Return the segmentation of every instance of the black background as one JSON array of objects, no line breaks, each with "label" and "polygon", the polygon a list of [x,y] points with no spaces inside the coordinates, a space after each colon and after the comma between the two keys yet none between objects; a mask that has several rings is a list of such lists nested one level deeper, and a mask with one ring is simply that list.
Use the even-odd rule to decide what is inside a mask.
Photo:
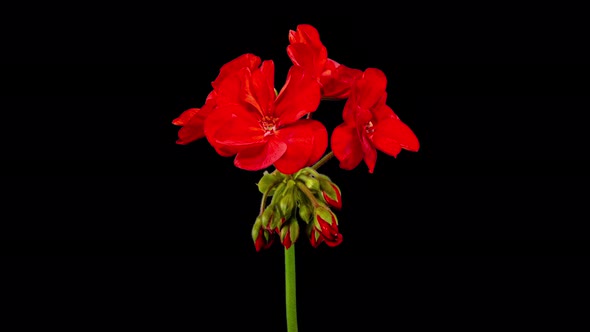
[{"label": "black background", "polygon": [[[338,214],[344,241],[340,246],[312,248],[304,237],[296,244],[299,322],[301,331],[334,331],[355,325],[390,330],[406,324],[471,329],[486,326],[564,326],[582,317],[574,301],[587,295],[583,272],[587,251],[586,211],[589,157],[585,114],[590,108],[587,55],[583,51],[584,22],[575,8],[450,7],[379,13],[375,10],[302,15],[265,12],[165,10],[145,7],[128,10],[121,8],[77,8],[5,12],[0,80],[1,225],[5,303],[21,325],[37,323],[79,330],[88,326],[179,327],[202,330],[256,329],[260,331],[284,331],[283,252],[279,244],[257,254],[249,236],[261,196],[255,185],[262,173],[235,169],[230,158],[219,157],[204,139],[185,146],[175,145],[178,128],[170,124],[184,109],[201,106],[222,64],[248,51],[276,63],[276,87],[280,87],[291,63],[286,54],[288,31],[303,22],[316,26],[331,58],[353,68],[379,67],[388,76],[388,103],[415,132],[422,144],[419,153],[404,151],[396,158],[379,153],[374,175],[362,164],[353,171],[342,171],[334,159],[320,169],[342,188],[344,206]],[[316,115],[330,130],[339,123],[343,102],[323,102]]]}]

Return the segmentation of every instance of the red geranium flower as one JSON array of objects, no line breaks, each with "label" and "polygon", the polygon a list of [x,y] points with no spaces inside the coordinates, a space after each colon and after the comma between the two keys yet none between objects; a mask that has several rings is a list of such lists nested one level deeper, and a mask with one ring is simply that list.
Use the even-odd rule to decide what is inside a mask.
[{"label": "red geranium flower", "polygon": [[318,32],[313,26],[306,24],[301,24],[297,26],[296,31],[290,30],[289,35],[289,40],[290,44],[287,48],[288,55],[294,64],[302,67],[320,83],[323,99],[344,99],[348,96],[352,82],[362,74],[362,71],[344,66],[327,57],[327,50],[321,41]]},{"label": "red geranium flower", "polygon": [[306,74],[300,67],[292,66],[288,73],[286,83],[278,94],[274,88],[274,61],[266,60],[259,68],[253,69],[247,67],[240,70],[238,75],[223,81],[217,88],[223,91],[223,95],[236,97],[230,100],[219,101],[216,110],[209,115],[205,122],[205,135],[211,144],[231,155],[235,154],[234,164],[239,168],[247,170],[260,170],[273,165],[283,174],[291,174],[318,161],[324,153],[328,143],[328,132],[321,122],[309,119],[301,119],[304,115],[316,111],[321,98],[319,85],[311,76]]},{"label": "red geranium flower", "polygon": [[[248,53],[240,56],[223,65],[221,68],[217,77],[211,84],[213,89],[207,97],[204,105],[200,108],[190,108],[185,111],[178,117],[172,121],[173,124],[181,127],[178,133],[178,138],[176,142],[178,144],[184,145],[204,137],[204,121],[217,106],[217,100],[224,97],[222,91],[219,90],[219,87],[223,81],[235,74],[242,68],[249,68],[253,69],[258,67],[262,60],[257,56]],[[228,154],[221,151],[217,151],[223,154]]]},{"label": "red geranium flower", "polygon": [[383,72],[378,69],[370,68],[365,70],[362,76],[356,80],[352,87],[350,96],[344,107],[343,114],[344,122],[336,127],[332,134],[331,145],[334,155],[340,162],[340,167],[347,170],[353,169],[364,159],[370,173],[374,171],[378,150],[394,157],[403,149],[411,151],[419,151],[419,141],[411,129],[404,123],[400,119],[386,103],[386,87],[387,81]]}]

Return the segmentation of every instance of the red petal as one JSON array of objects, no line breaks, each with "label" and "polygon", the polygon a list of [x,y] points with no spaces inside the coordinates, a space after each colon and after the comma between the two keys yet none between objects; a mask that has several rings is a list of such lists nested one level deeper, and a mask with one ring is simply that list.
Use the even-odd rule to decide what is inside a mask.
[{"label": "red petal", "polygon": [[187,144],[200,138],[204,137],[204,122],[205,120],[213,110],[216,104],[214,98],[212,98],[213,92],[211,92],[202,108],[192,108],[185,111],[177,118],[171,122],[175,125],[182,126],[178,133],[178,138],[176,142],[178,144]]},{"label": "red petal", "polygon": [[258,67],[261,63],[261,59],[257,56],[249,53],[246,53],[230,61],[222,66],[216,79],[212,82],[212,86],[215,88],[227,77],[233,74],[243,68],[248,68],[253,69]]},{"label": "red petal", "polygon": [[282,174],[292,174],[307,166],[313,151],[313,146],[315,137],[314,132],[317,128],[314,120],[301,120],[281,129],[276,132],[276,138],[285,143],[287,147],[286,152],[273,164]]},{"label": "red petal", "polygon": [[362,123],[364,125],[373,119],[373,113],[369,110],[365,108],[362,108],[357,104],[355,99],[349,98],[345,103],[342,115],[344,122],[351,125],[360,124]]},{"label": "red petal", "polygon": [[241,102],[243,98],[243,90],[242,83],[250,73],[248,68],[244,68],[226,77],[225,77],[223,81],[216,85],[214,92],[215,92],[215,101],[219,106],[223,106],[227,104],[236,104]]},{"label": "red petal", "polygon": [[176,142],[178,144],[184,145],[194,141],[203,137],[204,136],[203,123],[203,118],[199,116],[200,110],[202,109],[196,108],[192,108],[185,111],[178,117],[172,121],[173,125],[182,126],[178,132],[178,138]]},{"label": "red petal", "polygon": [[266,243],[264,236],[263,229],[261,229],[258,231],[258,235],[254,243],[255,247],[257,252],[261,250],[265,245],[265,241]]},{"label": "red petal", "polygon": [[319,83],[309,75],[305,73],[301,67],[296,66],[292,66],[288,73],[286,82],[277,97],[275,104],[275,114],[279,119],[279,126],[283,126],[296,121],[308,113],[314,112],[319,105],[321,96]]},{"label": "red petal", "polygon": [[271,59],[263,62],[260,69],[252,71],[251,74],[246,76],[243,82],[245,97],[245,101],[253,106],[259,111],[261,115],[269,115],[272,110],[276,95],[274,89],[274,63]]},{"label": "red petal", "polygon": [[172,122],[174,125],[181,126],[187,125],[192,118],[200,111],[200,108],[190,108],[192,109],[188,109],[181,113],[181,115],[173,120]]},{"label": "red petal", "polygon": [[352,98],[348,98],[344,105],[342,113],[342,117],[345,123],[350,124],[355,124],[356,122],[356,113],[358,109],[358,107],[354,99]]},{"label": "red petal", "polygon": [[312,151],[308,160],[307,165],[312,165],[318,161],[322,158],[327,148],[328,144],[328,132],[324,125],[320,122],[315,120],[302,120],[300,121],[310,122],[310,126],[312,129],[313,142],[311,148]]},{"label": "red petal", "polygon": [[178,139],[176,140],[176,144],[185,145],[191,142],[195,141],[204,137],[202,122],[200,126],[185,126],[179,129],[178,134]]},{"label": "red petal", "polygon": [[311,245],[315,248],[317,248],[324,240],[319,231],[314,227],[313,227],[310,232],[309,237]]},{"label": "red petal", "polygon": [[215,149],[218,154],[224,157],[229,157],[234,155],[241,149],[239,148],[225,145],[214,142],[209,141],[209,142],[214,149]]},{"label": "red petal", "polygon": [[380,121],[391,118],[395,119],[398,117],[397,116],[389,106],[385,104],[386,95],[384,95],[383,100],[384,101],[380,101],[378,105],[371,110],[371,111],[373,115],[373,120],[378,123]]},{"label": "red petal", "polygon": [[336,243],[339,236],[339,232],[338,227],[334,219],[334,217],[332,217],[331,224],[324,220],[318,215],[317,218],[318,223],[319,227],[318,231],[319,230],[322,236],[327,243],[336,241]]},{"label": "red petal", "polygon": [[262,229],[260,229],[258,235],[254,244],[255,244],[256,251],[260,251],[262,249],[266,249],[270,248],[274,241],[274,239],[273,234],[269,232]]},{"label": "red petal", "polygon": [[310,74],[314,76],[317,74],[314,70],[314,55],[312,50],[310,50],[310,46],[302,43],[295,43],[287,46],[287,53],[293,64],[302,67],[307,70],[311,70]]},{"label": "red petal", "polygon": [[335,186],[331,184],[331,185],[336,193],[336,200],[333,199],[324,192],[322,190],[322,194],[327,203],[331,206],[339,210],[342,208],[342,204],[341,193],[339,189]]},{"label": "red petal", "polygon": [[288,39],[290,43],[295,43],[300,42],[297,40],[298,36],[298,32],[293,30],[289,30]]},{"label": "red petal", "polygon": [[312,45],[317,47],[322,45],[320,39],[319,33],[316,28],[308,24],[299,24],[296,31],[290,31],[289,35],[289,39],[290,43],[300,42],[304,43],[308,43]]},{"label": "red petal", "polygon": [[244,146],[260,144],[265,142],[264,131],[261,127],[255,114],[245,109],[240,105],[227,105],[222,107],[218,107],[205,121],[205,133],[209,140],[223,145],[236,146]]},{"label": "red petal", "polygon": [[284,154],[287,149],[287,144],[277,139],[271,138],[265,144],[245,149],[238,152],[234,161],[234,165],[239,168],[246,170],[255,171],[264,169],[270,166]]},{"label": "red petal", "polygon": [[374,128],[375,130],[373,134],[372,140],[376,148],[389,155],[396,157],[402,148],[414,152],[419,150],[419,141],[411,129],[400,120],[391,118],[392,119],[386,119],[377,123]]},{"label": "red petal", "polygon": [[340,168],[347,170],[351,170],[357,166],[363,159],[363,153],[356,127],[343,123],[334,128],[331,138],[331,147],[335,157],[340,161]]},{"label": "red petal", "polygon": [[386,90],[387,80],[385,75],[381,70],[374,68],[367,68],[359,79],[355,80],[352,93],[355,94],[354,98],[360,107],[365,109],[369,109],[379,102]]},{"label": "red petal", "polygon": [[290,44],[287,48],[287,52],[294,64],[302,66],[308,73],[317,79],[323,70],[327,60],[327,49],[322,43],[318,32],[313,26],[306,24],[299,24],[296,31],[290,31],[289,36],[289,40]]},{"label": "red petal", "polygon": [[347,98],[350,93],[352,85],[356,79],[361,77],[363,72],[357,69],[353,69],[340,64],[331,59],[327,59],[324,69],[320,77],[320,81],[322,86],[322,97],[328,99],[340,99]]},{"label": "red petal", "polygon": [[[360,143],[362,148],[363,154],[363,158],[369,170],[369,173],[373,173],[376,162],[377,156],[377,151],[371,140],[367,136],[363,134],[359,134],[360,138]],[[364,131],[364,126],[358,131],[362,133],[361,129]]]},{"label": "red petal", "polygon": [[288,231],[283,240],[282,244],[284,245],[285,249],[289,249],[291,246],[292,245],[290,231]]},{"label": "red petal", "polygon": [[342,243],[343,239],[342,235],[343,234],[339,233],[335,236],[335,238],[329,240],[324,238],[325,243],[330,247],[334,247]]}]

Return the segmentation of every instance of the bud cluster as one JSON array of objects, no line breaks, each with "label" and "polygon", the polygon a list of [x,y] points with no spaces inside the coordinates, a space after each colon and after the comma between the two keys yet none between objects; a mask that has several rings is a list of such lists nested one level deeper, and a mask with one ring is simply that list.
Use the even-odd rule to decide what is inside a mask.
[{"label": "bud cluster", "polygon": [[342,205],[340,188],[331,181],[329,177],[319,173],[311,167],[307,167],[291,175],[287,175],[276,171],[270,173],[265,171],[263,176],[257,185],[259,190],[263,195],[260,213],[256,219],[252,229],[252,237],[257,251],[269,248],[273,242],[275,233],[280,238],[280,242],[288,249],[300,237],[300,227],[303,227],[313,247],[316,247],[323,242],[330,246],[336,246],[342,242],[342,237],[338,229],[338,220],[332,209],[340,210]]}]

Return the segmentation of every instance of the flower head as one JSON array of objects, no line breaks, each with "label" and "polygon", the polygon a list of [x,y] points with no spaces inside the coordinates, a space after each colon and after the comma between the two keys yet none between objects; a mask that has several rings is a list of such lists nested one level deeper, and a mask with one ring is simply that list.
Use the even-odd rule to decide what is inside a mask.
[{"label": "flower head", "polygon": [[419,141],[411,129],[404,123],[400,119],[386,103],[386,89],[387,79],[381,70],[368,67],[360,78],[356,80],[352,87],[351,94],[344,107],[343,114],[344,122],[336,127],[332,133],[331,146],[335,156],[340,162],[340,167],[349,170],[355,168],[363,159],[368,167],[370,173],[373,173],[377,156],[377,149],[391,156],[396,157],[402,149],[417,152],[419,148]]},{"label": "flower head", "polygon": [[257,68],[245,67],[239,70],[239,74],[223,81],[215,89],[223,92],[224,100],[217,100],[216,110],[209,115],[205,122],[205,134],[209,142],[225,155],[235,155],[234,164],[239,168],[247,170],[261,170],[273,165],[284,174],[291,174],[319,160],[327,147],[328,137],[327,131],[321,122],[309,119],[302,119],[303,116],[316,110],[320,101],[320,90],[316,81],[299,67],[293,65],[289,70],[286,81],[280,92],[276,93],[274,87],[274,61],[266,60]]}]

